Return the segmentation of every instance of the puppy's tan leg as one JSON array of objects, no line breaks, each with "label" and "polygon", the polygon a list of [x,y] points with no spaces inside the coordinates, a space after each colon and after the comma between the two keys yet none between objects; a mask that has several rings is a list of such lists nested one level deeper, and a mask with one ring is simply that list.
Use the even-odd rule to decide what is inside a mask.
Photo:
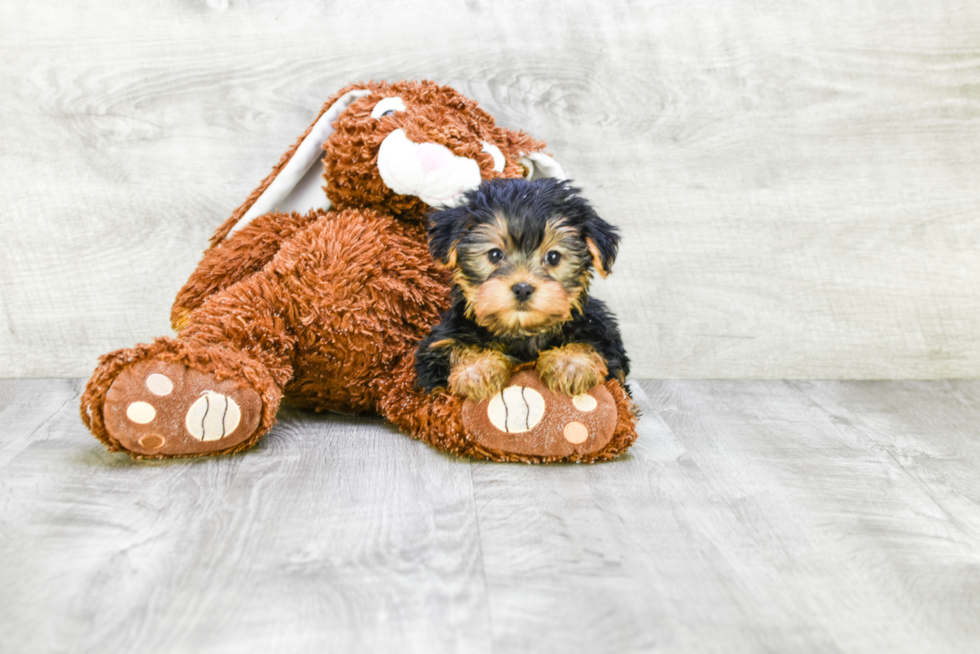
[{"label": "puppy's tan leg", "polygon": [[608,370],[605,361],[592,346],[585,344],[570,344],[565,346],[544,351],[540,353],[536,366],[542,381],[552,392],[575,396],[588,390],[605,380]]},{"label": "puppy's tan leg", "polygon": [[499,351],[484,349],[474,346],[455,349],[452,354],[449,387],[452,393],[464,396],[474,401],[480,401],[500,392],[510,378],[514,360]]}]

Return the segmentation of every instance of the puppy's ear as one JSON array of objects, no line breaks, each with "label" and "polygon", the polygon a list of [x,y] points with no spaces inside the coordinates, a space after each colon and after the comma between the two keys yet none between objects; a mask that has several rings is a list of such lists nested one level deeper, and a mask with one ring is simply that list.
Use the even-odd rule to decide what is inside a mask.
[{"label": "puppy's ear", "polygon": [[435,212],[429,215],[428,242],[430,252],[437,263],[449,268],[455,268],[457,264],[457,256],[456,247],[466,230],[471,218],[468,211],[463,207],[458,207]]},{"label": "puppy's ear", "polygon": [[610,273],[618,252],[619,238],[617,229],[593,213],[592,217],[583,225],[583,235],[592,258],[593,266],[600,276],[604,278]]},{"label": "puppy's ear", "polygon": [[617,255],[619,243],[618,230],[600,217],[587,200],[580,195],[580,190],[567,181],[549,180],[542,180],[532,183],[537,185],[545,197],[554,198],[554,204],[558,209],[558,213],[563,216],[572,224],[578,227],[592,257],[592,266],[604,279],[610,272]]}]

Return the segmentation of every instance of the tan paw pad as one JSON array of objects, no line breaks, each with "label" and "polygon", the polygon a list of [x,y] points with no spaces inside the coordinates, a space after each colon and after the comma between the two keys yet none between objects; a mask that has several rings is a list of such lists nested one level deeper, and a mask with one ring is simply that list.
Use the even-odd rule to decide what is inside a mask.
[{"label": "tan paw pad", "polygon": [[467,400],[462,404],[463,424],[467,434],[473,441],[491,450],[513,454],[558,457],[586,454],[598,451],[612,439],[617,422],[616,404],[607,388],[602,384],[574,397],[552,392],[543,384],[535,370],[523,369],[514,374],[508,387],[488,400],[477,402]]},{"label": "tan paw pad", "polygon": [[146,360],[132,364],[119,374],[107,392],[103,412],[107,432],[125,451],[147,456],[178,456],[220,452],[234,447],[254,435],[259,425],[262,408],[262,398],[249,386],[231,379],[217,379],[207,373],[187,368],[179,363],[154,360]]}]

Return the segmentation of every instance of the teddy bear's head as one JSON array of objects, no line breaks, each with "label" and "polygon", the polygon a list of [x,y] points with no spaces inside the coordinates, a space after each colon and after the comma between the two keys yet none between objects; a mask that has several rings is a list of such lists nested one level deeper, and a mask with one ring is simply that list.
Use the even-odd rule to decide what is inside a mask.
[{"label": "teddy bear's head", "polygon": [[403,81],[391,84],[382,82],[351,86],[340,94],[362,92],[334,122],[334,131],[324,145],[324,164],[327,196],[337,208],[362,207],[380,209],[406,218],[421,217],[426,209],[451,207],[461,201],[463,193],[488,179],[525,176],[535,164],[528,156],[543,150],[544,144],[525,134],[497,126],[493,118],[473,101],[451,88],[428,82]]},{"label": "teddy bear's head", "polygon": [[484,180],[502,177],[565,177],[559,164],[542,152],[545,144],[521,132],[497,126],[493,118],[473,101],[449,87],[426,81],[356,83],[342,89],[325,104],[318,118],[250,198],[215,235],[216,242],[250,222],[253,217],[274,211],[305,211],[324,208],[368,208],[393,214],[406,221],[423,223],[426,210],[456,206],[465,191],[476,187]]}]

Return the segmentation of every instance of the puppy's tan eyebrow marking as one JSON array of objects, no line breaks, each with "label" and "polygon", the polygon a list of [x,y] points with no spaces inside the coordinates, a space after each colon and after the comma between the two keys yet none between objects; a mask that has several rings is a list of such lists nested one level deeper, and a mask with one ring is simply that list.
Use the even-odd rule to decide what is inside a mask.
[{"label": "puppy's tan eyebrow marking", "polygon": [[538,252],[542,256],[550,250],[557,249],[567,253],[569,244],[569,241],[573,241],[578,235],[577,231],[572,227],[566,224],[563,217],[554,221],[550,221],[546,224],[544,236],[541,243],[538,248]]},{"label": "puppy's tan eyebrow marking", "polygon": [[513,242],[510,234],[506,216],[498,211],[495,215],[495,223],[485,225],[485,226],[493,239],[495,244],[501,247],[505,252],[513,248]]},{"label": "puppy's tan eyebrow marking", "polygon": [[432,349],[440,348],[450,346],[454,344],[455,340],[451,338],[446,338],[429,344],[429,348]]},{"label": "puppy's tan eyebrow marking", "polygon": [[471,235],[470,241],[481,241],[506,249],[509,243],[509,235],[506,222],[498,213],[495,223],[483,223],[473,228]]}]

